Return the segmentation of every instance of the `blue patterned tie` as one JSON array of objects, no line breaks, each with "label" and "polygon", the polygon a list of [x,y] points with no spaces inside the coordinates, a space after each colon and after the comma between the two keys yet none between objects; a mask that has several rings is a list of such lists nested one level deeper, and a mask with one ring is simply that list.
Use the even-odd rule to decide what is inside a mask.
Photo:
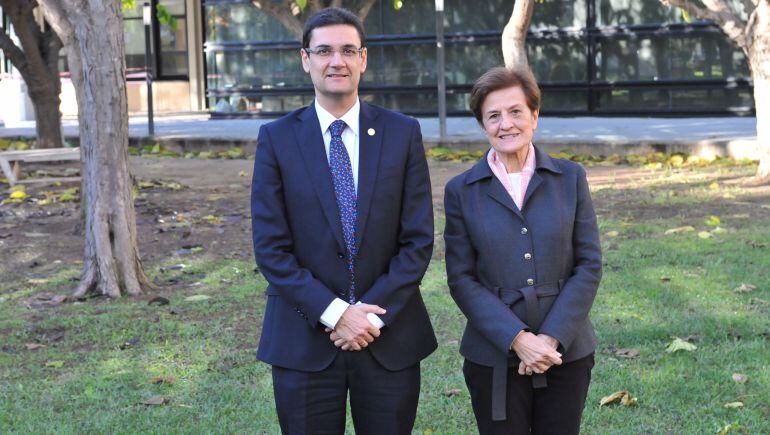
[{"label": "blue patterned tie", "polygon": [[350,159],[342,140],[341,135],[346,127],[345,121],[335,120],[329,127],[331,135],[329,158],[330,168],[333,180],[335,193],[343,232],[349,276],[349,284],[348,299],[351,304],[355,303],[355,259],[357,252],[355,240],[357,213],[356,206],[357,199]]}]

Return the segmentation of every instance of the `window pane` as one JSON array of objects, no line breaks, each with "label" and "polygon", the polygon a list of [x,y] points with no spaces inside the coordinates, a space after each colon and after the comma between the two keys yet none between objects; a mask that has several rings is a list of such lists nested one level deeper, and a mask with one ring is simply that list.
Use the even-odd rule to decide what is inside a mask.
[{"label": "window pane", "polygon": [[429,43],[421,44],[395,45],[384,46],[378,45],[368,47],[368,54],[367,69],[362,78],[362,85],[403,85],[410,86],[436,83],[436,49],[434,44]]},{"label": "window pane", "polygon": [[207,80],[209,89],[241,88],[258,89],[311,86],[310,80],[302,69],[298,52],[292,49],[288,50],[276,50],[248,51],[216,51],[207,53]]},{"label": "window pane", "polygon": [[446,78],[447,84],[473,84],[477,78],[490,68],[504,64],[499,41],[489,42],[470,43],[466,42],[454,42],[446,45]]},{"label": "window pane", "polygon": [[561,111],[587,111],[587,91],[577,90],[568,90],[546,89],[542,91],[541,108],[541,112],[557,113]]},{"label": "window pane", "polygon": [[186,32],[186,19],[178,17],[176,19],[176,30],[172,29],[169,24],[160,24],[160,76],[187,75],[188,71]]},{"label": "window pane", "polygon": [[185,0],[159,0],[158,4],[163,6],[168,9],[169,12],[173,15],[186,15]]},{"label": "window pane", "polygon": [[583,39],[573,38],[559,40],[533,39],[528,40],[527,48],[530,65],[538,81],[543,82],[564,82],[585,81],[587,76],[585,44]]},{"label": "window pane", "polygon": [[597,0],[597,25],[629,25],[651,23],[666,23],[683,22],[680,9],[663,5],[659,0]]},{"label": "window pane", "polygon": [[126,66],[129,72],[144,71],[145,65],[145,39],[144,26],[141,19],[126,19],[124,22],[124,34],[125,48]]},{"label": "window pane", "polygon": [[597,96],[598,111],[610,111],[651,110],[655,109],[662,110],[703,111],[721,111],[731,108],[747,109],[753,106],[753,99],[749,88],[735,89],[695,89],[622,89],[598,91]]},{"label": "window pane", "polygon": [[251,3],[206,6],[206,41],[217,42],[237,42],[279,40],[293,40],[292,35],[276,20],[266,14],[261,12]]},{"label": "window pane", "polygon": [[701,32],[700,34],[689,36],[672,34],[639,38],[620,36],[612,38],[601,38],[597,40],[596,65],[597,80],[604,81],[634,80],[711,79],[738,76],[748,77],[748,68],[743,54],[721,34],[716,32]]}]

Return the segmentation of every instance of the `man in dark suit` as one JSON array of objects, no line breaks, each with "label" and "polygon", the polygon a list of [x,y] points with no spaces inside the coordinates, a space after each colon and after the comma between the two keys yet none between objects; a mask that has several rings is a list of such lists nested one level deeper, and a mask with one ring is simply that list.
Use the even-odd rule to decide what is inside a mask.
[{"label": "man in dark suit", "polygon": [[438,346],[418,287],[430,260],[433,242],[433,221],[430,182],[419,125],[414,119],[359,101],[357,88],[368,61],[362,23],[351,11],[329,7],[310,17],[305,24],[301,54],[303,68],[309,74],[315,88],[315,102],[260,128],[251,195],[253,239],[256,261],[268,282],[267,303],[257,358],[273,366],[273,384],[278,417],[283,433],[343,433],[348,391],[356,433],[411,433],[419,395],[420,362]]}]

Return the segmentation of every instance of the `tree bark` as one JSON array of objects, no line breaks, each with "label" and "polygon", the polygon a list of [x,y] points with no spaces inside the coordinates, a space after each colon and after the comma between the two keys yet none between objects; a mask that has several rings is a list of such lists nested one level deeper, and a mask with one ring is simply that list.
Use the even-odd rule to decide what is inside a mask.
[{"label": "tree bark", "polygon": [[509,68],[529,68],[526,47],[526,37],[531,21],[533,10],[534,0],[514,0],[514,7],[510,18],[503,31],[502,38],[502,49],[505,66]]},{"label": "tree bark", "polygon": [[754,183],[759,184],[770,184],[770,0],[760,0],[749,19],[747,31],[748,36],[748,54],[754,90],[754,96],[756,115],[758,148],[760,155],[760,160]]},{"label": "tree bark", "polygon": [[39,0],[43,6],[46,18],[67,46],[69,63],[78,105],[79,126],[82,170],[81,205],[84,211],[85,253],[81,280],[74,294],[76,298],[93,293],[116,297],[126,294],[135,295],[154,288],[144,273],[138,250],[134,209],[128,163],[128,118],[123,31],[120,0]]},{"label": "tree bark", "polygon": [[58,58],[62,43],[55,33],[50,30],[43,32],[35,18],[33,12],[38,3],[30,0],[0,0],[0,5],[8,16],[22,47],[17,47],[12,40],[5,35],[5,29],[0,28],[0,46],[26,83],[35,112],[38,148],[54,148],[63,146],[63,140],[60,107],[60,94],[61,86],[58,68]]}]

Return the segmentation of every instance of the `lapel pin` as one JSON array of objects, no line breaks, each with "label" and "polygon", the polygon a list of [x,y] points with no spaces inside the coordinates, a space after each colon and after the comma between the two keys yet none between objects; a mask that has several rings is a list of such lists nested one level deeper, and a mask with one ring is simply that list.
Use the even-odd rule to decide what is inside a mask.
[{"label": "lapel pin", "polygon": [[369,136],[374,136],[375,134],[375,130],[373,128],[369,128],[367,132]]}]

